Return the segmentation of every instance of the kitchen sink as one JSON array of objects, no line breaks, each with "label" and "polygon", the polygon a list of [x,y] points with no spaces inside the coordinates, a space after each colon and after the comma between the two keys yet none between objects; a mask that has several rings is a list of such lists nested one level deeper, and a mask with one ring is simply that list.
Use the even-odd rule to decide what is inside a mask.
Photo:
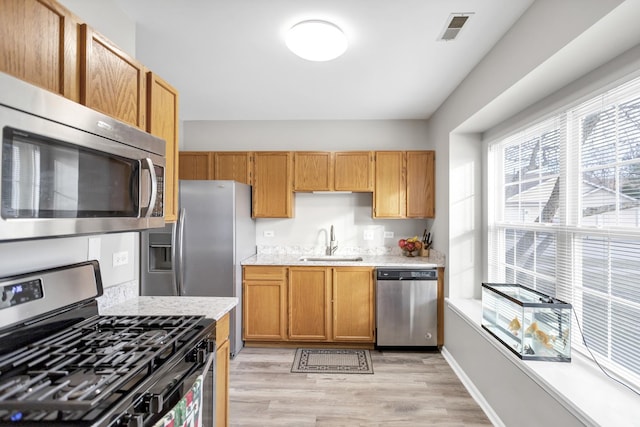
[{"label": "kitchen sink", "polygon": [[363,261],[363,257],[356,257],[334,256],[304,256],[299,258],[299,261],[318,261],[341,262],[354,262]]}]

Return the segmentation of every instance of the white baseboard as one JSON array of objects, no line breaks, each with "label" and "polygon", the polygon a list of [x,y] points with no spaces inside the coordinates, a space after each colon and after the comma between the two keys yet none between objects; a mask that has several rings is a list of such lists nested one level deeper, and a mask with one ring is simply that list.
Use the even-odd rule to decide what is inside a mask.
[{"label": "white baseboard", "polygon": [[453,356],[447,351],[446,347],[442,347],[441,353],[470,394],[485,413],[494,426],[499,427],[505,427],[505,425],[490,405],[458,364]]}]

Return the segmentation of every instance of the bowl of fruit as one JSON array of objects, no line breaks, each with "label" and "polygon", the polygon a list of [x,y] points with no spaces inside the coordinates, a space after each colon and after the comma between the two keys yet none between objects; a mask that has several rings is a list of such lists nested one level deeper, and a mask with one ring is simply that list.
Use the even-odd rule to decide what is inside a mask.
[{"label": "bowl of fruit", "polygon": [[415,236],[408,239],[400,239],[398,243],[399,246],[402,250],[404,256],[411,257],[416,256],[417,252],[422,248],[422,243],[417,236]]}]

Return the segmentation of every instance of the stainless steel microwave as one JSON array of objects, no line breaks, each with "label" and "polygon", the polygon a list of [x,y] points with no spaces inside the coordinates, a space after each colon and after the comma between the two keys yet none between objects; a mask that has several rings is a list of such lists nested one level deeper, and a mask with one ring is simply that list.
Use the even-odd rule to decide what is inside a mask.
[{"label": "stainless steel microwave", "polygon": [[145,229],[164,226],[164,196],[165,142],[161,139],[81,105],[0,72],[0,130],[2,134],[2,146],[0,152],[0,241]]}]

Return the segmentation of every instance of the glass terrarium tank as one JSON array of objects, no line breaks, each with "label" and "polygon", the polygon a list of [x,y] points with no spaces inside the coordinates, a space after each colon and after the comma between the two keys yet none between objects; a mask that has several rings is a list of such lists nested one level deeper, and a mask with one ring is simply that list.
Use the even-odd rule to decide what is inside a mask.
[{"label": "glass terrarium tank", "polygon": [[490,333],[523,360],[540,360],[570,362],[571,336],[571,304],[562,301],[521,285],[517,284],[482,283],[482,327]]}]

